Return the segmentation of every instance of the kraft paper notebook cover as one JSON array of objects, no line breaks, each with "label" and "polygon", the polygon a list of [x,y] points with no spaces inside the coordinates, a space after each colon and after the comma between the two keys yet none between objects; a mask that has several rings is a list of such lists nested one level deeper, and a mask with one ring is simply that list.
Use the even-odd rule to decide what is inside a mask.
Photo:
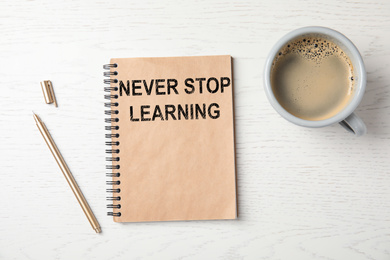
[{"label": "kraft paper notebook cover", "polygon": [[197,57],[143,58],[125,58],[111,59],[110,64],[105,65],[105,82],[110,86],[105,88],[106,98],[110,100],[106,104],[108,139],[109,166],[107,165],[109,179],[106,183],[113,186],[108,188],[110,204],[107,206],[113,211],[109,213],[116,222],[166,221],[181,220],[234,219],[237,215],[236,192],[232,67],[230,56],[203,56]]}]

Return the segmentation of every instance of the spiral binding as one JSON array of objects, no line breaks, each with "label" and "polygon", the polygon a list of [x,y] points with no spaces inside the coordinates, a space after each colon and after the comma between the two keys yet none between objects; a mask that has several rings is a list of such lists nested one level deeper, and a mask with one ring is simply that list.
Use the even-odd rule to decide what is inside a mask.
[{"label": "spiral binding", "polygon": [[[109,196],[105,199],[113,203],[107,205],[107,209],[120,209],[122,205],[117,202],[121,200],[121,197],[117,195],[120,194],[120,180],[112,179],[120,177],[120,173],[114,170],[119,170],[120,168],[119,162],[120,160],[119,154],[120,150],[113,147],[121,144],[115,139],[119,138],[119,133],[112,133],[111,131],[119,129],[119,126],[115,125],[115,123],[119,122],[119,118],[116,118],[113,116],[119,114],[119,110],[114,109],[119,105],[117,102],[113,102],[113,100],[118,98],[117,92],[119,87],[115,86],[111,86],[111,83],[117,84],[119,80],[111,78],[113,76],[117,76],[119,72],[115,71],[111,71],[111,68],[116,68],[118,64],[107,64],[103,66],[103,69],[108,70],[103,73],[104,77],[109,77],[108,79],[104,79],[104,83],[109,85],[109,87],[105,87],[104,91],[109,93],[103,97],[111,102],[105,102],[104,106],[110,110],[105,110],[105,115],[110,116],[107,118],[105,118],[105,122],[110,125],[105,126],[105,130],[110,131],[110,133],[105,135],[106,138],[110,139],[110,141],[106,141],[105,145],[110,146],[111,149],[106,149],[106,153],[111,155],[110,157],[106,157],[106,161],[111,163],[106,165],[106,169],[111,170],[111,172],[106,173],[106,176],[112,178],[105,183],[113,187],[105,190],[113,196]],[[107,212],[108,216],[120,217],[122,212]]]}]

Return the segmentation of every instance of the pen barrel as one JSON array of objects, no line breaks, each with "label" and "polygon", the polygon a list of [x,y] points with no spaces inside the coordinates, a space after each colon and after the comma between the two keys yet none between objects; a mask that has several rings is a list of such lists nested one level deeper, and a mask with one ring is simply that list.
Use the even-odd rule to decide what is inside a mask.
[{"label": "pen barrel", "polygon": [[93,229],[98,233],[100,232],[100,227],[98,222],[92,211],[83,194],[75,180],[71,172],[52,138],[43,122],[39,121],[37,123],[38,128],[45,140],[50,150],[68,183],[73,192],[81,207],[88,219]]}]

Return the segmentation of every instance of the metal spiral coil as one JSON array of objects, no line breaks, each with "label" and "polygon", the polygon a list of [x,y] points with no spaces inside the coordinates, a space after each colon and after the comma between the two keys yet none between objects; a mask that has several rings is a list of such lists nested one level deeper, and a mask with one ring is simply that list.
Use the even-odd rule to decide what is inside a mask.
[{"label": "metal spiral coil", "polygon": [[115,133],[117,134],[108,134],[104,135],[107,137],[105,138],[118,138],[119,136],[119,134]]},{"label": "metal spiral coil", "polygon": [[110,68],[116,68],[117,66],[116,62],[115,64],[107,64],[103,65],[103,69],[108,70],[110,70]]},{"label": "metal spiral coil", "polygon": [[105,129],[108,130],[118,130],[119,128],[119,126],[113,126],[109,125],[111,126],[105,126]]},{"label": "metal spiral coil", "polygon": [[120,193],[120,189],[118,188],[116,189],[106,189],[107,192],[118,193]]},{"label": "metal spiral coil", "polygon": [[111,90],[116,91],[118,90],[118,87],[106,87],[105,86],[104,91],[109,92],[111,92]]},{"label": "metal spiral coil", "polygon": [[106,110],[105,113],[106,115],[119,114],[119,111],[117,110]]},{"label": "metal spiral coil", "polygon": [[107,84],[113,83],[117,83],[119,81],[116,79],[104,79],[104,83]]},{"label": "metal spiral coil", "polygon": [[109,146],[118,146],[119,144],[119,142],[118,141],[114,142],[108,141],[110,142],[106,142],[106,145]]},{"label": "metal spiral coil", "polygon": [[[109,116],[104,120],[107,124],[104,129],[111,132],[104,136],[110,140],[105,142],[106,145],[110,147],[110,149],[106,149],[106,153],[111,155],[105,158],[108,163],[105,168],[112,171],[105,174],[111,179],[105,183],[111,187],[105,190],[112,195],[107,197],[107,200],[113,204],[107,204],[108,209],[121,209],[121,204],[117,203],[122,199],[119,195],[121,190],[117,187],[120,185],[120,180],[116,179],[121,176],[119,172],[114,172],[114,170],[119,170],[120,168],[119,162],[121,158],[117,156],[121,150],[113,147],[115,146],[119,146],[119,141],[113,141],[118,138],[119,138],[119,134],[112,131],[119,130],[119,126],[114,124],[119,122],[119,118],[113,116],[119,114],[119,110],[114,109],[119,106],[118,102],[113,101],[118,98],[117,90],[118,92],[118,86],[112,86],[110,85],[118,83],[118,80],[111,77],[119,75],[117,71],[111,71],[111,68],[117,68],[117,64],[107,64],[103,66],[103,69],[108,70],[103,73],[104,77],[109,77],[108,79],[104,79],[104,83],[109,85],[108,87],[104,87],[104,91],[108,93],[103,97],[111,102],[104,103],[104,106],[110,110],[105,110],[105,115]],[[108,216],[120,217],[122,212],[107,212]]]},{"label": "metal spiral coil", "polygon": [[[120,217],[121,215],[120,211],[119,213],[108,212],[108,216],[115,216]],[[110,206],[115,206],[113,205],[107,205],[108,209],[109,207]]]},{"label": "metal spiral coil", "polygon": [[105,103],[105,107],[117,107],[119,104],[116,102],[111,103],[113,102],[108,102],[110,103]]},{"label": "metal spiral coil", "polygon": [[114,205],[110,204],[112,205],[107,205],[107,208],[115,208],[120,209],[121,207],[121,205],[120,204]]},{"label": "metal spiral coil", "polygon": [[121,151],[118,149],[106,149],[106,153],[115,154],[117,154]]},{"label": "metal spiral coil", "polygon": [[106,123],[117,122],[120,120],[117,118],[106,118],[105,121]]},{"label": "metal spiral coil", "polygon": [[109,172],[111,173],[106,173],[106,176],[109,177],[120,177],[120,173],[119,172],[115,173]]},{"label": "metal spiral coil", "polygon": [[[120,165],[106,165],[106,169],[112,169],[110,170],[115,169],[120,169]],[[106,161],[110,161],[112,160],[107,160],[106,158]]]},{"label": "metal spiral coil", "polygon": [[109,185],[120,185],[120,181],[106,181],[106,184]]},{"label": "metal spiral coil", "polygon": [[103,75],[107,77],[110,77],[111,75],[115,76],[119,74],[118,73],[117,71],[112,72],[110,71],[106,71],[108,72],[104,72]]},{"label": "metal spiral coil", "polygon": [[106,157],[106,161],[119,161],[120,160],[119,157]]}]

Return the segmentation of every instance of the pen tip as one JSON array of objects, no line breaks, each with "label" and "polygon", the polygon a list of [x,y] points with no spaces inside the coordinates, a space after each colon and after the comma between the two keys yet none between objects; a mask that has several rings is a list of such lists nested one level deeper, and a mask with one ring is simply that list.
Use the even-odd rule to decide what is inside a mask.
[{"label": "pen tip", "polygon": [[35,121],[39,120],[39,118],[37,114],[35,114],[32,110],[33,114],[33,117]]}]

